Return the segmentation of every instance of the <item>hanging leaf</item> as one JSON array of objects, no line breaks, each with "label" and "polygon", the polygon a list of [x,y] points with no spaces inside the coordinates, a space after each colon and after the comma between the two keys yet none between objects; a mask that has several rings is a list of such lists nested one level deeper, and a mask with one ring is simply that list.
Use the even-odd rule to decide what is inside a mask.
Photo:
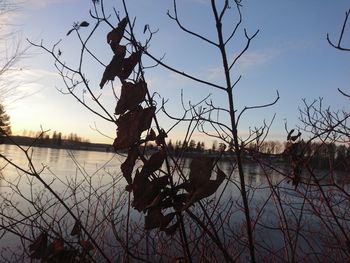
[{"label": "hanging leaf", "polygon": [[116,75],[120,74],[120,73],[122,69],[122,59],[121,59],[116,55],[114,55],[111,61],[106,67],[101,80],[100,85],[101,90],[105,84],[108,80],[114,80]]},{"label": "hanging leaf", "polygon": [[126,110],[131,110],[141,103],[145,98],[145,97],[147,90],[147,86],[145,82],[144,81],[140,81],[134,84],[130,82],[124,82],[122,86],[121,92],[120,99],[117,104],[115,111],[115,114],[123,114]]},{"label": "hanging leaf", "polygon": [[156,138],[155,140],[157,145],[159,146],[163,144],[164,143],[164,139],[167,138],[167,133],[163,130],[165,129],[161,129],[159,134]]},{"label": "hanging leaf", "polygon": [[199,188],[202,184],[210,180],[211,175],[213,166],[213,160],[215,159],[208,157],[196,157],[195,159],[194,157],[190,165],[190,171],[189,178],[190,182],[194,189],[195,189]]},{"label": "hanging leaf", "polygon": [[107,43],[110,44],[113,42],[119,44],[123,36],[124,32],[126,26],[128,21],[127,17],[125,17],[119,22],[117,28],[114,29],[107,34]]},{"label": "hanging leaf", "polygon": [[88,27],[89,25],[90,24],[86,21],[84,21],[80,23],[79,27]]},{"label": "hanging leaf", "polygon": [[131,147],[134,143],[138,141],[141,134],[138,129],[140,118],[141,120],[143,110],[141,106],[138,107],[132,111],[127,112],[126,114],[120,116],[116,123],[118,127],[117,136],[113,145],[116,151],[117,150],[128,148]]},{"label": "hanging leaf", "polygon": [[81,26],[82,27],[88,27],[89,25],[90,24],[86,21],[81,22],[79,25],[79,22],[75,22],[73,25],[73,28],[68,31],[66,35],[67,36],[68,36],[75,30],[79,30]]},{"label": "hanging leaf", "polygon": [[76,221],[70,234],[72,236],[77,236],[75,235],[79,236],[81,233],[81,223],[78,221]]},{"label": "hanging leaf", "polygon": [[128,112],[120,116],[116,123],[118,127],[117,136],[113,144],[115,150],[117,150],[129,148],[139,140],[142,132],[146,130],[150,127],[156,108],[154,106],[144,109],[140,106],[138,106],[133,110]]},{"label": "hanging leaf", "polygon": [[30,246],[29,244],[30,256],[32,258],[39,259],[45,256],[46,254],[47,246],[48,236],[46,232],[42,232],[35,240]]},{"label": "hanging leaf", "polygon": [[138,151],[137,147],[131,147],[128,152],[128,154],[127,158],[121,165],[121,170],[128,184],[131,185],[132,183],[132,177],[131,177],[134,166],[136,161],[138,157]]},{"label": "hanging leaf", "polygon": [[163,162],[164,162],[165,156],[165,154],[163,150],[160,150],[152,155],[149,159],[144,165],[141,171],[142,174],[149,175],[156,171],[157,170],[161,167]]},{"label": "hanging leaf", "polygon": [[156,228],[166,228],[167,225],[171,222],[175,215],[175,213],[170,213],[164,216],[161,212],[161,209],[159,208],[148,209],[148,213],[145,217],[145,230],[148,230]]},{"label": "hanging leaf", "polygon": [[123,60],[125,58],[126,52],[126,46],[117,44],[116,42],[112,42],[110,46],[111,46],[111,48],[115,55],[117,55],[119,59]]},{"label": "hanging leaf", "polygon": [[145,141],[154,141],[156,139],[156,135],[155,131],[151,128],[148,135],[146,136]]},{"label": "hanging leaf", "polygon": [[133,207],[139,211],[143,211],[153,203],[153,202],[158,196],[163,188],[167,185],[169,179],[165,176],[157,178],[151,181],[148,181],[147,175],[139,173],[141,174],[138,174],[138,179],[135,174],[135,179],[133,185],[133,189],[134,197],[133,204],[132,202]]},{"label": "hanging leaf", "polygon": [[140,122],[138,127],[139,127],[140,132],[142,132],[149,129],[151,125],[152,119],[155,113],[156,107],[154,106],[150,106],[152,107],[145,108],[143,111],[142,118],[141,116]]},{"label": "hanging leaf", "polygon": [[142,53],[141,51],[137,51],[133,53],[129,56],[130,57],[124,59],[122,65],[122,69],[120,73],[119,71],[117,75],[120,79],[122,83],[123,82],[129,77],[133,70],[136,65],[140,62]]},{"label": "hanging leaf", "polygon": [[215,193],[218,188],[224,180],[226,176],[224,172],[218,168],[216,178],[215,180],[210,180],[211,175],[212,171],[212,167],[213,159],[206,157],[198,157],[193,159],[190,166],[189,185],[186,186],[186,189],[189,193],[189,198],[185,205],[183,209],[185,209],[194,203]]}]

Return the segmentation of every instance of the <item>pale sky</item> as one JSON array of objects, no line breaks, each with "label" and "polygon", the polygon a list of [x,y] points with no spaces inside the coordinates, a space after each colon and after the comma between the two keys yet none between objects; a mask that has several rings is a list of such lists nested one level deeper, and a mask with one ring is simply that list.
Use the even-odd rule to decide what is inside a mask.
[{"label": "pale sky", "polygon": [[[273,100],[278,89],[281,99],[271,108],[249,112],[241,118],[240,133],[243,137],[249,127],[253,128],[261,125],[264,119],[269,122],[275,113],[276,118],[272,126],[270,139],[284,139],[286,135],[284,129],[284,119],[291,129],[298,121],[298,108],[302,106],[302,98],[306,99],[310,102],[320,97],[324,97],[324,106],[330,105],[334,110],[349,110],[349,101],[337,92],[337,87],[350,94],[350,53],[341,52],[330,47],[325,39],[328,32],[335,41],[339,34],[345,14],[350,7],[350,2],[346,0],[327,1],[323,0],[242,0],[243,24],[228,50],[229,59],[238,54],[244,46],[243,28],[247,29],[249,35],[260,29],[259,35],[252,41],[250,48],[238,63],[232,76],[234,81],[241,74],[242,78],[234,92],[235,101],[238,111],[246,106],[269,103]],[[101,132],[114,138],[116,127],[89,112],[68,95],[63,95],[56,89],[64,89],[64,85],[53,65],[53,59],[43,51],[33,47],[30,51],[31,56],[18,64],[23,70],[11,77],[22,83],[17,89],[27,94],[34,94],[7,105],[7,111],[11,117],[13,131],[20,134],[24,130],[46,130],[76,133],[95,142],[113,143],[113,139],[106,138],[91,128],[96,125]],[[149,51],[157,57],[165,56],[163,61],[176,68],[215,83],[222,84],[224,79],[219,52],[211,46],[182,32],[166,15],[167,10],[172,10],[172,0],[127,0],[130,17],[136,17],[137,37],[144,41],[143,29],[145,24],[149,24],[152,29],[159,29],[158,33],[154,35]],[[14,14],[16,27],[23,39],[27,38],[36,43],[42,42],[49,48],[61,38],[60,49],[63,53],[62,58],[70,65],[77,65],[77,56],[80,51],[76,35],[65,35],[75,21],[89,21],[90,27],[80,29],[83,36],[87,35],[95,23],[88,13],[92,6],[91,1],[81,0],[29,0]],[[225,107],[228,101],[222,92],[181,77],[159,66],[146,71],[146,79],[150,91],[160,93],[154,97],[160,105],[161,98],[168,99],[167,110],[175,116],[182,116],[181,97],[181,90],[188,106],[188,101],[196,103],[209,94],[216,105]],[[178,1],[178,15],[186,26],[216,41],[215,25],[210,8],[210,1],[202,0]],[[104,63],[108,64],[112,56],[110,49],[106,42],[106,35],[110,29],[106,26],[101,26],[90,44],[90,48],[99,56]],[[98,95],[100,91],[98,85],[104,69],[100,64],[88,63],[83,68]],[[116,103],[111,92],[110,86],[106,85],[101,96],[108,110],[113,114]],[[123,18],[122,5],[117,1],[106,1],[107,14],[111,14],[113,24],[117,24],[111,6],[112,2]],[[233,15],[224,20],[226,32],[235,25],[237,17]],[[184,125],[173,132],[168,136],[179,140],[185,132]],[[172,122],[160,114],[160,124],[166,130],[171,127]],[[350,24],[343,43],[350,48]],[[143,58],[144,64],[152,64],[147,58]]]}]

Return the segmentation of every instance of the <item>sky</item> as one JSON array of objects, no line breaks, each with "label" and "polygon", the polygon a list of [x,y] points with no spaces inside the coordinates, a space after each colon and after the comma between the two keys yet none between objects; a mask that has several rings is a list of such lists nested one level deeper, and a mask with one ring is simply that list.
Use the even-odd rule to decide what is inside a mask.
[{"label": "sky", "polygon": [[[269,103],[275,100],[277,90],[281,99],[271,108],[247,111],[242,117],[239,126],[240,137],[247,136],[249,128],[259,127],[265,120],[268,124],[275,115],[268,139],[284,140],[286,136],[284,125],[286,121],[289,129],[298,125],[299,109],[303,107],[302,98],[309,102],[322,96],[324,105],[336,110],[345,110],[349,112],[349,101],[337,92],[338,88],[350,93],[350,54],[333,49],[326,41],[326,34],[336,41],[340,31],[346,12],[350,7],[350,2],[346,0],[327,1],[313,0],[241,0],[243,20],[241,26],[227,48],[228,59],[233,59],[245,46],[244,28],[250,36],[259,30],[258,35],[252,41],[249,49],[237,63],[232,72],[233,81],[242,76],[234,91],[234,102],[238,112],[245,107]],[[14,88],[19,99],[9,98],[5,103],[7,111],[10,116],[13,132],[19,134],[31,130],[36,131],[41,130],[59,131],[65,134],[75,133],[93,142],[112,143],[116,133],[116,125],[106,121],[88,111],[71,96],[62,94],[59,90],[65,91],[64,82],[55,69],[52,57],[40,48],[30,47],[27,57],[18,62],[17,67],[22,69],[8,76],[18,86]],[[142,43],[145,39],[143,32],[144,25],[148,24],[152,30],[159,30],[153,37],[148,51],[168,64],[175,68],[200,78],[219,84],[224,84],[224,76],[220,54],[214,47],[181,31],[176,24],[167,15],[168,9],[172,14],[173,0],[127,0],[129,15],[135,19],[136,36]],[[41,43],[49,49],[60,40],[59,48],[62,52],[61,58],[68,65],[77,67],[80,49],[78,38],[74,33],[66,37],[74,22],[86,21],[90,23],[89,27],[79,29],[84,38],[90,33],[95,23],[88,13],[93,6],[89,0],[26,0],[16,11],[8,15],[9,21],[23,41],[22,46],[27,46],[26,38],[35,43]],[[157,65],[146,70],[145,75],[149,90],[154,94],[159,107],[163,98],[166,102],[167,112],[176,117],[182,116],[183,110],[181,99],[183,95],[184,105],[195,104],[210,94],[210,100],[219,107],[228,107],[227,98],[223,92],[182,77]],[[215,25],[208,0],[187,0],[178,2],[178,15],[184,25],[210,39],[216,41]],[[101,65],[87,57],[83,65],[83,70],[92,88],[100,98],[108,111],[113,114],[116,103],[109,84],[101,91],[98,85],[104,70]],[[107,25],[101,25],[89,43],[89,48],[107,65],[113,55],[106,42],[106,34],[111,30]],[[117,1],[105,1],[106,14],[111,15],[111,23],[117,24],[113,8],[123,17],[124,15],[121,3]],[[224,21],[224,32],[227,36],[237,21],[237,14],[232,7]],[[168,136],[174,140],[183,138],[186,131],[186,123],[171,131]],[[159,112],[159,122],[166,131],[175,123]],[[344,45],[350,46],[350,24],[344,39]],[[154,62],[144,56],[143,63],[147,66],[153,66]],[[194,140],[206,140],[195,132]],[[83,91],[78,89],[78,96],[83,96]],[[117,90],[120,85],[116,80],[114,84]],[[221,116],[223,122],[228,122],[227,117]]]}]

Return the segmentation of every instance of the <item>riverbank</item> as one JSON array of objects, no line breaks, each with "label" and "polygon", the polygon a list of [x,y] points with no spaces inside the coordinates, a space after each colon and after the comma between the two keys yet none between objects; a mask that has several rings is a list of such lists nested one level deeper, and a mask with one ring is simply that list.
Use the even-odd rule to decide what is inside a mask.
[{"label": "riverbank", "polygon": [[1,143],[4,144],[17,145],[26,146],[41,147],[59,149],[82,150],[90,151],[111,152],[113,151],[113,147],[111,144],[95,143],[86,142],[69,140],[65,140],[63,139],[59,141],[48,138],[35,138],[23,136],[12,136],[6,137],[1,138]]}]

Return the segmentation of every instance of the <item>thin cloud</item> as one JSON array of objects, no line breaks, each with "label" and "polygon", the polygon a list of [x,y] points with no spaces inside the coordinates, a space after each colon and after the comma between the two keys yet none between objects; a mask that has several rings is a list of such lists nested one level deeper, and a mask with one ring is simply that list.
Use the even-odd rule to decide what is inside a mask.
[{"label": "thin cloud", "polygon": [[70,0],[27,0],[27,4],[31,6],[31,8],[36,9],[41,9],[53,4],[64,3],[71,3],[74,1]]},{"label": "thin cloud", "polygon": [[257,67],[260,67],[267,64],[275,58],[283,53],[282,50],[278,49],[270,49],[266,50],[252,51],[246,53],[241,57],[238,60],[236,65],[240,71],[245,71],[253,69]]}]

